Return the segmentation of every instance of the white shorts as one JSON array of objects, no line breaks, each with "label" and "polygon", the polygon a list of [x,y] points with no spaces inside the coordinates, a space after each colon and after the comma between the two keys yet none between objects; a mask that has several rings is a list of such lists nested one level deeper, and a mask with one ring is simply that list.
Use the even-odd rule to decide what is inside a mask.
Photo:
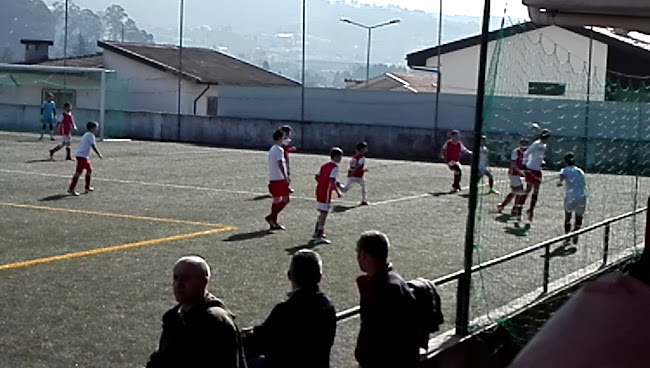
[{"label": "white shorts", "polygon": [[71,140],[71,136],[69,135],[62,135],[62,143],[65,144],[70,144]]},{"label": "white shorts", "polygon": [[329,203],[324,203],[318,202],[317,206],[317,210],[323,212],[329,212],[331,207],[331,204]]},{"label": "white shorts", "polygon": [[449,161],[447,164],[449,168],[453,170],[454,167],[457,167],[462,170],[462,166],[460,162],[456,161]]},{"label": "white shorts", "polygon": [[510,183],[510,185],[512,188],[523,187],[523,181],[521,176],[517,175],[509,175]]},{"label": "white shorts", "polygon": [[564,209],[566,212],[573,213],[580,216],[584,214],[586,207],[586,197],[579,197],[575,198],[569,197],[565,197],[564,204]]}]

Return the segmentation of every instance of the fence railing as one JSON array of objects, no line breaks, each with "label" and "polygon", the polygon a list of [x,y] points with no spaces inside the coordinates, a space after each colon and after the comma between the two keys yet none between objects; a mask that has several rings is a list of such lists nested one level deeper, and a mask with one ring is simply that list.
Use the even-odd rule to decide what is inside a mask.
[{"label": "fence railing", "polygon": [[[602,266],[606,265],[608,259],[611,228],[612,224],[637,215],[648,210],[647,206],[633,211],[616,216],[567,234],[553,238],[547,240],[508,254],[474,266],[470,269],[472,274],[526,255],[544,248],[545,255],[544,257],[543,293],[547,293],[550,276],[551,246],[560,242],[564,242],[576,236],[596,230],[604,227]],[[460,270],[433,280],[433,283],[438,286],[446,284],[459,279],[466,271]],[[352,308],[342,311],[337,314],[337,321],[342,321],[357,315],[361,308],[357,306]]]}]

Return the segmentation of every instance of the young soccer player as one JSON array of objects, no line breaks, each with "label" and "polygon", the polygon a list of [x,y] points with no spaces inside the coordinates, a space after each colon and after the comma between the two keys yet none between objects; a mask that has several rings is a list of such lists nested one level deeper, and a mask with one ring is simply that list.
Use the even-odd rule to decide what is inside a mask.
[{"label": "young soccer player", "polygon": [[75,196],[80,194],[74,190],[82,173],[86,169],[85,182],[85,194],[94,191],[94,188],[90,186],[91,182],[92,167],[89,159],[91,147],[100,159],[103,158],[96,146],[95,135],[98,132],[99,124],[91,121],[87,123],[87,132],[82,137],[79,143],[76,154],[77,166],[69,188],[68,193]]},{"label": "young soccer player", "polygon": [[59,116],[61,116],[55,127],[56,130],[60,129],[62,137],[62,142],[54,148],[49,151],[50,155],[50,159],[53,159],[54,154],[62,148],[65,147],[66,149],[66,160],[72,160],[71,155],[71,150],[70,146],[71,138],[71,133],[73,129],[77,130],[73,115],[71,111],[71,105],[69,101],[64,104],[64,112]]},{"label": "young soccer player", "polygon": [[368,146],[366,142],[360,142],[357,146],[357,151],[350,161],[350,167],[348,171],[348,178],[346,184],[340,187],[340,191],[344,193],[348,191],[351,185],[356,183],[360,185],[362,198],[360,205],[364,206],[369,204],[366,199],[366,189],[364,175],[368,170],[364,168],[365,162],[365,156],[368,150]]},{"label": "young soccer player", "polygon": [[494,189],[494,178],[488,166],[489,156],[489,150],[487,147],[487,138],[484,134],[481,138],[481,146],[479,156],[479,164],[478,168],[479,180],[484,176],[487,176],[489,181],[489,190],[487,194],[499,194],[499,192]]},{"label": "young soccer player", "polygon": [[269,191],[273,199],[271,213],[265,217],[265,221],[269,224],[271,230],[285,230],[286,228],[278,223],[278,215],[286,206],[289,202],[291,193],[290,186],[290,179],[287,170],[285,157],[283,148],[281,146],[283,141],[284,133],[279,129],[272,134],[274,144],[270,149],[268,154],[269,172]]},{"label": "young soccer player", "polygon": [[[582,227],[583,217],[586,207],[586,189],[584,172],[575,165],[575,156],[571,151],[565,157],[566,166],[560,172],[558,186],[562,186],[566,180],[564,204],[565,218],[564,226],[566,235],[571,232],[571,222],[572,214],[575,214],[575,224],[572,231],[577,231]],[[578,240],[578,236],[572,238],[573,244],[577,244]],[[569,240],[567,239],[564,245],[567,245]]]},{"label": "young soccer player", "polygon": [[[528,138],[520,138],[519,146],[512,151],[510,159],[510,165],[508,173],[510,181],[511,190],[504,200],[497,207],[499,213],[502,213],[504,209],[510,202],[514,198],[520,196],[524,193],[524,187],[522,179],[524,175],[523,170],[523,157],[529,143]],[[511,211],[511,215],[516,216],[521,214],[521,206],[517,206],[517,200]]]},{"label": "young soccer player", "polygon": [[461,152],[469,154],[473,152],[466,148],[460,140],[460,134],[458,130],[452,130],[450,139],[443,145],[441,152],[441,156],[448,166],[454,173],[454,179],[452,187],[452,192],[457,192],[461,190],[460,186],[462,175],[462,167],[460,163]]},{"label": "young soccer player", "polygon": [[[291,171],[289,155],[290,152],[296,152],[296,147],[291,145],[291,127],[288,125],[283,125],[280,129],[283,133],[283,139],[281,147],[283,148],[284,152],[284,156],[286,163],[287,175],[291,178]],[[295,191],[290,188],[291,194]]]},{"label": "young soccer player", "polygon": [[548,142],[550,141],[551,135],[549,129],[545,129],[541,132],[540,139],[536,140],[524,153],[524,167],[526,186],[526,190],[524,194],[518,198],[519,202],[516,205],[523,207],[528,196],[532,191],[530,207],[527,212],[529,221],[533,221],[534,212],[538,199],[538,197],[542,180],[542,174],[541,170],[544,163],[545,154]]},{"label": "young soccer player", "polygon": [[340,198],[340,193],[338,190],[339,184],[336,179],[338,172],[338,164],[342,160],[343,152],[339,147],[333,147],[330,153],[331,161],[321,166],[321,167],[315,178],[317,182],[316,192],[317,204],[317,209],[319,213],[313,236],[314,240],[314,244],[329,244],[332,242],[327,240],[324,231],[326,219],[330,209],[331,199],[332,192],[336,192]]},{"label": "young soccer player", "polygon": [[41,114],[42,130],[39,140],[42,140],[45,132],[46,127],[49,126],[50,134],[50,138],[53,142],[55,140],[53,136],[53,126],[55,122],[56,112],[56,105],[54,101],[53,102],[54,97],[52,93],[47,93],[46,97],[46,101],[42,103],[41,110],[40,109]]}]

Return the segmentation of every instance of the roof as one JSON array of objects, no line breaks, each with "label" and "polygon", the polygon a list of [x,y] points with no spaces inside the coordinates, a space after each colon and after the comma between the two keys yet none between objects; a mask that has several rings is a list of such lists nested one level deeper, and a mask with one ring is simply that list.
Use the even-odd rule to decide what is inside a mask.
[{"label": "roof", "polygon": [[[410,66],[426,66],[426,60],[432,57],[437,56],[440,48],[440,54],[444,54],[474,46],[480,45],[481,39],[481,34],[445,44],[438,47],[434,47],[414,52],[407,55],[407,64]],[[633,39],[630,37],[617,35],[613,32],[603,28],[594,28],[593,39],[613,47],[624,48],[634,52],[639,52],[643,53],[645,57],[650,57],[650,45],[641,41]],[[488,37],[490,42],[496,40],[500,37],[507,37],[546,27],[546,26],[539,27],[531,22],[528,22],[489,32]],[[581,27],[560,27],[567,30],[588,37],[593,36],[589,29]]]},{"label": "roof", "polygon": [[45,40],[27,39],[21,39],[20,42],[22,44],[46,44],[50,46],[53,46],[53,41],[49,40]]},{"label": "roof", "polygon": [[[372,90],[394,91],[418,93],[435,93],[437,85],[437,76],[435,73],[417,72],[413,73],[393,72],[388,72],[370,80],[367,89]],[[344,80],[350,89],[366,89],[365,81],[349,79]]]},{"label": "roof", "polygon": [[[242,86],[285,86],[296,87],[301,85],[297,82],[217,51],[205,48],[189,47],[182,47],[182,75],[186,78],[198,82],[196,83]],[[97,41],[98,46],[104,49],[118,54],[162,71],[174,74],[178,74],[178,66],[179,48],[175,45],[163,45],[106,41]]]},{"label": "roof", "polygon": [[97,68],[103,68],[103,62],[102,53],[98,53],[96,54],[83,56],[73,57],[65,59],[62,58],[58,59],[50,59],[42,62],[36,63],[31,63],[32,65],[55,66],[64,66],[64,60],[65,62],[65,66],[72,67]]}]

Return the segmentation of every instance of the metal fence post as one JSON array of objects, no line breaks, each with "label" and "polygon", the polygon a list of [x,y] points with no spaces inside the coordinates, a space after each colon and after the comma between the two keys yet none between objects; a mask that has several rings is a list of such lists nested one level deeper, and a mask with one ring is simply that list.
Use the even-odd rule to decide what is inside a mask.
[{"label": "metal fence post", "polygon": [[548,291],[548,287],[550,275],[550,243],[545,246],[544,274],[543,279],[543,292],[545,295]]},{"label": "metal fence post", "polygon": [[606,266],[608,259],[609,246],[610,232],[610,224],[606,224],[604,233],[603,242],[603,259],[602,266]]}]

